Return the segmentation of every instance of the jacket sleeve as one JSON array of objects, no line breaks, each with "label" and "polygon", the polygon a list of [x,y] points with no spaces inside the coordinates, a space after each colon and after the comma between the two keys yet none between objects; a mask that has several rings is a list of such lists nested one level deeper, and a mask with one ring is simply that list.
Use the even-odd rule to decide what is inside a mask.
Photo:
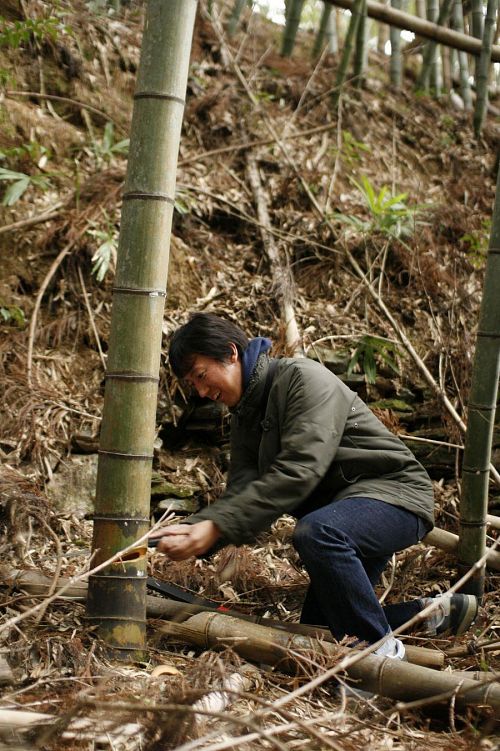
[{"label": "jacket sleeve", "polygon": [[237,545],[253,541],[258,533],[269,527],[283,513],[292,513],[311,493],[327,472],[334,458],[343,433],[350,407],[350,401],[339,382],[326,369],[299,367],[292,367],[285,377],[278,378],[271,391],[270,397],[276,399],[279,406],[277,418],[279,425],[274,428],[280,432],[280,449],[270,467],[260,476],[256,476],[234,494],[232,487],[214,504],[196,515],[196,520],[209,519],[216,523],[226,541]]}]

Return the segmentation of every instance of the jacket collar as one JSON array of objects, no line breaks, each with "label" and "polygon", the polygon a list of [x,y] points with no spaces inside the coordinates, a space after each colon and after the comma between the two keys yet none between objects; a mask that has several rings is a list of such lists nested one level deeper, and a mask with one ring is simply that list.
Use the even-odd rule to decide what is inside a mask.
[{"label": "jacket collar", "polygon": [[258,358],[257,361],[241,399],[235,407],[229,410],[234,414],[240,414],[249,408],[253,408],[259,406],[265,384],[265,380],[269,364],[269,356],[265,353],[261,353]]}]

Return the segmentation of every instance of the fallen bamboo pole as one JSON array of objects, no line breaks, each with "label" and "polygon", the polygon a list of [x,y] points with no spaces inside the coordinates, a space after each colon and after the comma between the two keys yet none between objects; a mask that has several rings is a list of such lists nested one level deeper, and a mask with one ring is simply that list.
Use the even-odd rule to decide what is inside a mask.
[{"label": "fallen bamboo pole", "polygon": [[[459,539],[458,535],[452,533],[438,528],[433,528],[423,539],[424,544],[434,546],[448,553],[456,554],[458,549]],[[500,570],[500,553],[496,550],[490,549],[488,553],[486,564],[490,569]]]},{"label": "fallen bamboo pole", "polygon": [[[481,55],[482,44],[481,40],[438,25],[396,9],[371,0],[367,0],[367,15],[371,18],[403,30],[411,31],[417,35],[440,43],[446,46],[467,52],[478,57]],[[356,0],[325,0],[331,4],[352,11]],[[493,45],[491,58],[492,62],[500,62],[500,45]]]},{"label": "fallen bamboo pole", "polygon": [[[198,605],[179,602],[168,598],[147,596],[147,615],[151,618],[165,619],[177,622],[184,622],[192,616],[200,613],[209,612],[206,607]],[[11,586],[21,589],[37,597],[42,597],[46,595],[51,583],[51,579],[35,571],[22,571],[4,567],[0,572],[0,579]],[[228,611],[228,615],[250,623],[255,623],[281,630],[287,633],[291,633],[328,640],[332,639],[328,630],[313,626],[297,623],[289,623],[236,612]],[[445,656],[443,652],[432,649],[410,645],[406,645],[407,658],[409,662],[438,670],[444,668]],[[79,601],[84,601],[87,594],[87,583],[81,582],[67,589],[63,597]],[[58,580],[60,586],[64,586],[68,583],[67,579],[62,578]]]},{"label": "fallen bamboo pole", "polygon": [[[235,618],[217,613],[199,613],[183,623],[167,623],[157,628],[161,633],[203,649],[220,649],[229,646],[241,656],[250,661],[272,665],[284,671],[294,673],[310,670],[311,655],[340,660],[344,653],[334,644],[301,635],[292,635],[277,629],[268,628],[257,624],[243,624]],[[371,654],[346,667],[347,677],[361,689],[404,702],[435,697],[445,694],[454,699],[457,706],[476,705],[490,705],[496,716],[500,717],[500,686],[454,676],[450,673],[440,672],[406,662]]]}]

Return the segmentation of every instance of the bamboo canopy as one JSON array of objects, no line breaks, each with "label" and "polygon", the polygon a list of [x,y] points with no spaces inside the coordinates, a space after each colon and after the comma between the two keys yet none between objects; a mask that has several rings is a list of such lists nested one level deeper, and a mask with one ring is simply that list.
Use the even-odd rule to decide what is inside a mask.
[{"label": "bamboo canopy", "polygon": [[[425,20],[382,4],[373,0],[367,0],[367,15],[371,18],[404,30],[408,30],[424,38],[433,40],[450,47],[464,51],[476,56],[480,56],[482,47],[482,41],[475,38],[432,23]],[[336,6],[352,11],[357,0],[325,0]],[[492,45],[491,60],[495,62],[500,62],[500,45]]]},{"label": "bamboo canopy", "polygon": [[[148,531],[152,464],[163,313],[168,266],[170,233],[175,196],[176,169],[197,0],[148,0],[134,104],[127,174],[123,198],[120,239],[115,280],[103,416],[100,441],[93,539],[94,565],[103,562]],[[146,550],[103,569],[89,580],[87,615],[97,625],[99,634],[118,656],[125,659],[140,654],[145,645],[146,575]]]},{"label": "bamboo canopy", "polygon": [[[281,670],[295,674],[302,669],[306,674],[309,667],[307,656],[311,654],[322,655],[332,661],[339,661],[339,646],[303,635],[292,635],[282,631],[255,624],[243,623],[234,618],[216,613],[200,613],[181,623],[167,623],[159,627],[159,631],[170,637],[174,637],[203,649],[223,648],[229,645],[241,656],[249,660],[277,666]],[[440,672],[403,661],[371,654],[346,667],[347,676],[361,689],[403,701],[410,701],[434,697],[453,698],[458,706],[485,704],[491,706],[496,716],[500,718],[500,686],[468,679],[454,677],[452,673]],[[302,655],[306,660],[301,663]]]},{"label": "bamboo canopy", "polygon": [[[468,419],[462,471],[462,489],[460,511],[460,530],[459,559],[462,567],[468,567],[484,555],[486,548],[486,531],[488,504],[489,470],[500,368],[500,306],[498,302],[498,281],[500,277],[500,169],[497,178],[496,195],[480,313],[468,411]],[[467,591],[481,597],[484,590],[484,569],[466,583]]]}]

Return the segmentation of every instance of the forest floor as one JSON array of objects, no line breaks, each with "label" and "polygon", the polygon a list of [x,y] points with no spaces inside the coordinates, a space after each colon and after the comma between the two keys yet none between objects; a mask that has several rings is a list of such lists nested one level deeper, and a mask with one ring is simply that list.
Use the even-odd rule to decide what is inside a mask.
[{"label": "forest floor", "polygon": [[[123,180],[143,17],[140,3],[118,15],[98,13],[83,2],[62,3],[0,1],[0,12],[10,24],[36,18],[35,33],[0,47],[1,97],[0,166],[21,176],[5,179],[0,234],[0,386],[3,398],[0,432],[0,541],[1,557],[0,742],[19,748],[94,748],[96,744],[126,749],[201,748],[468,749],[498,747],[495,727],[486,708],[457,708],[454,699],[422,706],[396,700],[346,697],[333,681],[320,681],[326,665],[314,654],[306,676],[292,676],[259,663],[250,673],[233,651],[200,651],[162,633],[159,620],[148,621],[148,660],[127,666],[110,662],[86,620],[83,601],[60,597],[48,603],[18,582],[27,573],[45,575],[56,592],[59,579],[85,573],[92,536],[91,507],[78,500],[93,493]],[[413,93],[411,57],[402,92],[388,86],[388,60],[371,53],[364,87],[346,89],[335,111],[331,96],[338,60],[325,54],[314,66],[310,61],[311,34],[301,33],[292,60],[279,57],[279,28],[256,15],[245,19],[243,30],[230,43],[202,9],[196,23],[180,153],[166,305],[154,464],[153,511],[157,517],[158,500],[175,497],[178,509],[214,501],[223,489],[227,458],[227,417],[187,398],[168,370],[168,335],[195,310],[225,314],[252,334],[270,336],[277,356],[287,351],[275,281],[265,250],[271,234],[262,231],[248,174],[250,153],[256,157],[275,242],[293,274],[295,312],[305,353],[333,367],[416,452],[434,480],[438,527],[458,531],[461,432],[438,394],[444,391],[460,414],[465,415],[500,150],[500,125],[489,116],[480,142],[473,138],[470,114],[454,109],[447,98],[436,100]],[[284,518],[255,546],[224,550],[208,562],[167,563],[160,554],[150,554],[150,574],[249,614],[296,622],[308,580],[291,545],[292,519]],[[491,571],[475,627],[459,639],[407,637],[406,642],[444,652],[447,670],[495,670],[500,636],[500,577]],[[445,592],[457,578],[455,557],[421,544],[396,556],[379,589],[386,602]],[[226,684],[229,675],[247,676],[246,692],[238,681],[230,708],[211,716],[195,701]],[[3,729],[2,711],[36,711],[60,718],[58,724],[26,731]],[[402,331],[412,343],[418,358],[412,358],[401,342]],[[499,494],[492,489],[490,513],[499,515]],[[423,377],[423,363],[435,379],[436,389]],[[75,729],[76,719],[90,718],[90,727]],[[56,31],[44,22],[50,13],[57,18]],[[500,451],[500,436],[495,434],[495,459]],[[103,719],[117,724],[103,729]]]}]

